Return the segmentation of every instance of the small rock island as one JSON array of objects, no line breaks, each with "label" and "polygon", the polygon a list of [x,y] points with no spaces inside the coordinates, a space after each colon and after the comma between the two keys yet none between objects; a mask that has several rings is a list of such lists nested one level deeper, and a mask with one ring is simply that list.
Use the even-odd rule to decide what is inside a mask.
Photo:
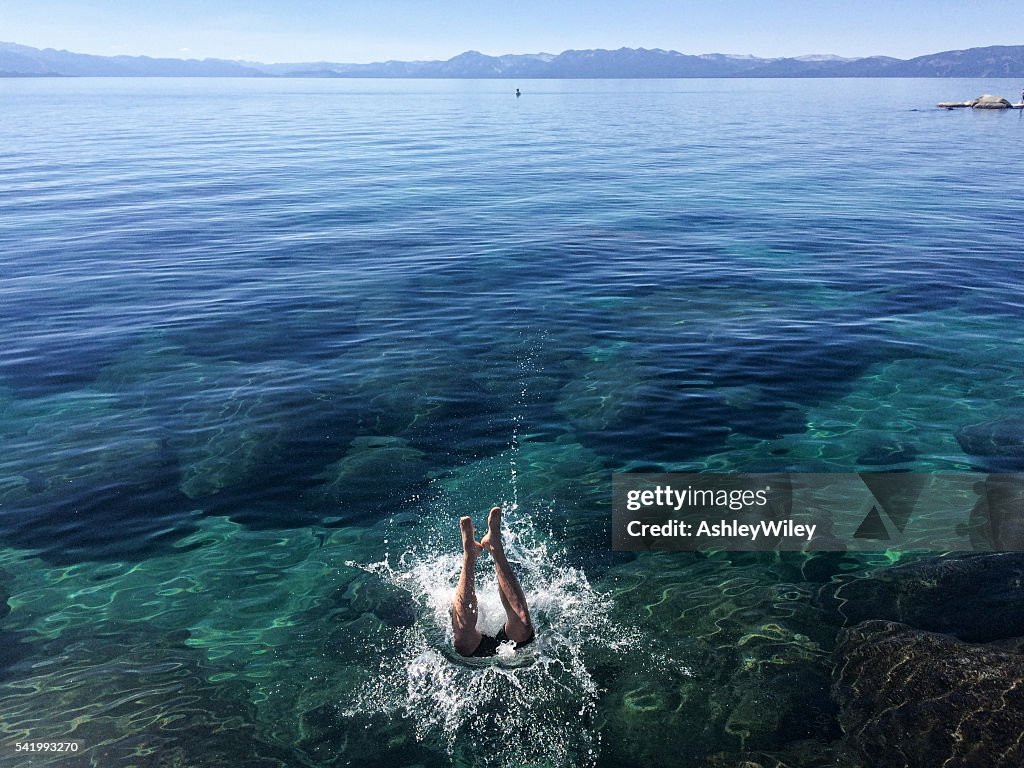
[{"label": "small rock island", "polygon": [[972,100],[964,102],[941,102],[937,104],[937,107],[949,110],[957,108],[990,109],[1024,109],[1024,102],[1014,104],[1004,98],[995,96],[990,94],[986,94]]}]

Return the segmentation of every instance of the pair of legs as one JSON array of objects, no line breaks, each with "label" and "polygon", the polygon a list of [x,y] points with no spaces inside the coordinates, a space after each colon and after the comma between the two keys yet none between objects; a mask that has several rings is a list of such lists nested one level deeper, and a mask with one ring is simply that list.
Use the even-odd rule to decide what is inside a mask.
[{"label": "pair of legs", "polygon": [[489,512],[487,533],[479,543],[475,540],[473,523],[470,517],[462,517],[460,523],[463,541],[463,565],[451,612],[456,652],[464,656],[474,656],[484,637],[476,626],[478,614],[475,587],[475,565],[477,556],[486,549],[494,560],[500,596],[506,615],[506,621],[503,627],[505,636],[517,644],[526,643],[533,639],[534,634],[524,593],[506,558],[500,533],[501,509],[495,506]]}]

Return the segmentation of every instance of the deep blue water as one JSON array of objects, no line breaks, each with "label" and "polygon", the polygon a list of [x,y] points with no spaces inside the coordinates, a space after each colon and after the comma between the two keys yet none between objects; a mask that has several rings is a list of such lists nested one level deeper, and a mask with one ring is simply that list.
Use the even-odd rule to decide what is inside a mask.
[{"label": "deep blue water", "polygon": [[[215,753],[227,765],[324,765],[474,762],[466,716],[440,726],[423,714],[433,706],[381,689],[375,701],[392,719],[351,698],[384,658],[405,674],[409,631],[434,620],[420,651],[441,652],[444,630],[425,606],[449,573],[439,561],[412,591],[356,566],[455,550],[457,516],[516,500],[524,539],[558,550],[558,573],[586,573],[552,600],[593,587],[585,613],[630,626],[636,644],[669,643],[661,658],[689,658],[671,674],[717,690],[742,664],[720,650],[770,624],[828,654],[835,628],[818,616],[787,625],[766,590],[811,589],[784,564],[612,556],[607,539],[611,473],[622,469],[748,471],[987,470],[993,461],[956,437],[962,428],[994,422],[1005,432],[1024,402],[1021,142],[1023,114],[934,110],[935,101],[1016,92],[1019,82],[946,80],[504,81],[138,80],[0,80],[0,598],[2,738],[74,735],[115,766],[148,749],[190,760]],[[602,662],[607,646],[575,635],[566,640],[590,721],[541,714],[548,763],[651,764],[643,731],[687,727],[657,690],[683,686],[655,663]],[[758,745],[778,749],[808,734],[740,729],[729,719],[694,737],[694,757]],[[735,638],[694,649],[723,615],[736,616]],[[566,725],[592,739],[571,757],[554,750]],[[536,572],[538,593],[558,575]],[[749,605],[730,590],[744,578]]]}]

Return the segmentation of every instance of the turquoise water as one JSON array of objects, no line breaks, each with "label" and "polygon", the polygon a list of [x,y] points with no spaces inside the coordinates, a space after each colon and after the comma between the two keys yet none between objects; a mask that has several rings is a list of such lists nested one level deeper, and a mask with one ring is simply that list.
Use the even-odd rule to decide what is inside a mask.
[{"label": "turquoise water", "polygon": [[[1024,194],[1017,170],[1024,130],[1021,114],[934,110],[935,101],[1017,92],[1015,81],[551,81],[520,83],[522,99],[503,81],[0,80],[0,338],[0,740],[81,738],[86,757],[13,759],[13,765],[374,765],[706,765],[718,753],[830,750],[840,736],[829,694],[830,656],[842,619],[814,598],[823,584],[886,567],[896,556],[826,559],[612,554],[608,538],[612,471],[969,471],[995,468],[956,435],[974,424],[1012,425],[1024,401],[1020,244]],[[512,551],[542,631],[535,649],[475,667],[453,656],[445,604],[458,569],[458,516],[483,512],[505,503]],[[481,588],[485,624],[501,620],[486,567]]]}]

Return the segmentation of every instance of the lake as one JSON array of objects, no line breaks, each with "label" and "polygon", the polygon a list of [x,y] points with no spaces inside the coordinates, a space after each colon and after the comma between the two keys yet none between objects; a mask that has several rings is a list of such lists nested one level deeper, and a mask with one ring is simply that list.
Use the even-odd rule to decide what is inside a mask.
[{"label": "lake", "polygon": [[[936,110],[935,103],[993,93],[1014,99],[1021,83],[1007,80],[603,80],[561,81],[66,79],[0,79],[0,741],[80,739],[78,756],[14,756],[14,765],[220,765],[225,766],[706,765],[713,754],[820,755],[841,749],[840,714],[830,696],[837,634],[848,618],[823,596],[840,584],[915,563],[914,556],[613,554],[610,550],[612,472],[1020,471],[1011,447],[997,464],[966,433],[1015,444],[1024,391],[1021,143],[1024,113]],[[510,660],[468,664],[452,652],[446,602],[459,569],[458,517],[472,513],[479,528],[491,504],[506,504],[511,553],[539,622],[539,643]],[[482,622],[500,624],[492,570],[483,564]]]}]

